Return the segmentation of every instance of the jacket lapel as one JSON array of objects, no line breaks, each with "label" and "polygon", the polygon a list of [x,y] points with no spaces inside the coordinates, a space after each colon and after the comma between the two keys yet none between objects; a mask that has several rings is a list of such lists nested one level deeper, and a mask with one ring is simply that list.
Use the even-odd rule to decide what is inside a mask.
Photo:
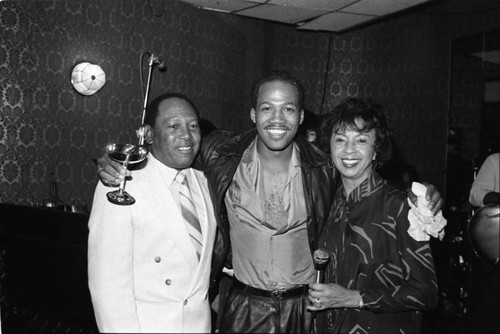
[{"label": "jacket lapel", "polygon": [[215,229],[215,220],[211,206],[207,184],[201,173],[195,171],[191,171],[192,181],[190,185],[193,195],[196,196],[197,209],[197,213],[202,230],[203,242],[203,247],[202,252],[192,284],[189,290],[190,294],[196,287],[199,282],[203,277],[206,270],[209,270],[211,262]]}]

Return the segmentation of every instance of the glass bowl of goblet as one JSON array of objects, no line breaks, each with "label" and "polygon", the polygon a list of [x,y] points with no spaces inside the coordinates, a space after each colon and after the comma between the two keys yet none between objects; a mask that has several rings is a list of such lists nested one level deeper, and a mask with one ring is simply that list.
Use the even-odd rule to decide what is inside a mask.
[{"label": "glass bowl of goblet", "polygon": [[[106,149],[108,156],[113,160],[122,164],[126,169],[128,165],[140,163],[146,158],[148,151],[146,147],[142,145],[122,144],[113,143],[108,145]],[[120,184],[120,185],[118,190],[107,193],[107,197],[110,202],[119,205],[131,205],[135,203],[135,198],[125,191],[125,186],[126,180],[124,179]]]}]

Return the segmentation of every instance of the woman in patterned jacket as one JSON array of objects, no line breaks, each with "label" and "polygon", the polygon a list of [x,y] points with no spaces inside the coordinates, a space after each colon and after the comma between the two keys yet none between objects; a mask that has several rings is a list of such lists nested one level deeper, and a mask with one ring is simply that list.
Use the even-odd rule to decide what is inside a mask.
[{"label": "woman in patterned jacket", "polygon": [[331,260],[327,268],[325,277],[327,284],[310,284],[309,300],[314,304],[307,308],[317,312],[317,333],[421,333],[422,310],[436,306],[438,299],[438,286],[430,247],[428,241],[417,241],[408,234],[410,223],[408,217],[409,207],[406,194],[387,184],[375,171],[375,166],[389,148],[391,131],[385,114],[381,108],[366,100],[351,98],[340,104],[324,124],[325,134],[322,138],[330,138],[331,158],[343,181],[336,191],[328,222],[318,244],[329,251]]}]

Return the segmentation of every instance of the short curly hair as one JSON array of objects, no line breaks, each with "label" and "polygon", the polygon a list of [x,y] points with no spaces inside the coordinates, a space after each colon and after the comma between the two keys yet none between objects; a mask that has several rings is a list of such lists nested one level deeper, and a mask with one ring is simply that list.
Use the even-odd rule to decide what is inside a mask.
[{"label": "short curly hair", "polygon": [[304,109],[304,90],[299,80],[286,71],[274,69],[266,73],[253,85],[251,93],[251,107],[256,108],[259,90],[262,85],[266,83],[276,81],[280,81],[288,83],[295,87],[297,91],[298,105],[299,109]]},{"label": "short curly hair", "polygon": [[[334,133],[342,133],[349,128],[365,133],[375,129],[375,151],[377,154],[376,163],[379,164],[390,159],[392,148],[392,141],[393,131],[386,113],[382,107],[371,100],[366,98],[354,98],[352,97],[345,100],[335,107],[322,123],[321,130],[322,146],[329,149],[330,140]],[[356,122],[357,120],[363,120],[360,127]]]},{"label": "short curly hair", "polygon": [[172,92],[170,93],[165,93],[158,96],[149,103],[146,109],[145,118],[144,123],[154,127],[156,122],[159,110],[159,106],[163,101],[171,99],[178,99],[186,101],[192,108],[198,118],[200,118],[199,112],[193,103],[188,97],[183,94],[179,93]]}]

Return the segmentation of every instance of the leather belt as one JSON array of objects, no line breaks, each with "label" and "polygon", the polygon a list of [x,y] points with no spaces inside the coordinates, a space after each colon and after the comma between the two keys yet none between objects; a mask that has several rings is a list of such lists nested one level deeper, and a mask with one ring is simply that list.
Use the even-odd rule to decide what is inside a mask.
[{"label": "leather belt", "polygon": [[255,288],[241,282],[233,277],[233,286],[236,290],[243,291],[251,295],[253,295],[270,298],[276,300],[283,300],[294,297],[298,296],[303,295],[308,292],[309,285],[302,285],[289,289],[264,290],[263,289]]}]

